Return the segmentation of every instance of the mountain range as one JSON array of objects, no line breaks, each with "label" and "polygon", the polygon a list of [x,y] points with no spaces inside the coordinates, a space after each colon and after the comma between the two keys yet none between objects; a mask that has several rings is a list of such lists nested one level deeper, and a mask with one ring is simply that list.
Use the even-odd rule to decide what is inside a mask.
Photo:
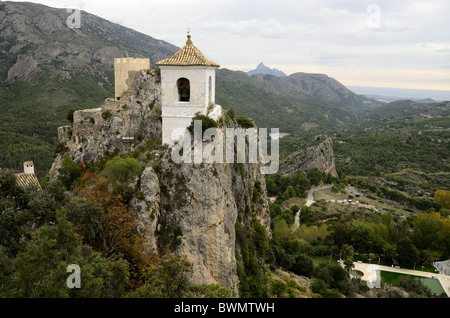
[{"label": "mountain range", "polygon": [[[47,171],[53,159],[53,150],[56,144],[57,127],[65,124],[67,111],[71,109],[95,108],[105,99],[114,95],[114,74],[113,59],[119,57],[149,57],[153,68],[156,62],[174,54],[179,48],[171,44],[108,21],[100,17],[81,11],[82,23],[80,28],[68,28],[67,21],[70,14],[66,9],[57,9],[38,4],[22,2],[0,2],[0,128],[2,153],[0,157],[0,166],[18,169],[24,160],[33,160],[41,174]],[[216,103],[233,108],[236,114],[252,118],[259,127],[276,128],[296,138],[308,139],[325,129],[353,126],[363,114],[384,104],[352,92],[336,80],[322,74],[297,73],[283,77],[266,74],[249,75],[243,72],[219,69],[217,75]],[[268,68],[261,63],[259,69]]]}]

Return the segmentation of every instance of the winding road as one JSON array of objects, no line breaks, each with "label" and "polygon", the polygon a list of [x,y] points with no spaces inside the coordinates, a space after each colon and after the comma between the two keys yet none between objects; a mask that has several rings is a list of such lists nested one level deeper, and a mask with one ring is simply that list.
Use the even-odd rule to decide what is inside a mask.
[{"label": "winding road", "polygon": [[[305,206],[310,207],[315,202],[314,199],[314,192],[319,191],[330,189],[334,186],[332,185],[326,185],[324,186],[323,186],[311,188],[308,193],[307,201],[305,205]],[[300,227],[300,211],[296,214],[295,218],[295,222],[294,224],[298,227]]]}]

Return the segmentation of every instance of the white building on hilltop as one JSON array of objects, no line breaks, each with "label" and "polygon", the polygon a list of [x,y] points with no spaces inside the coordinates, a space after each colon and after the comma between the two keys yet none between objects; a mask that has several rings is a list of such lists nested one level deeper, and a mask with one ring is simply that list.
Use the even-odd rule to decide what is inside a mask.
[{"label": "white building on hilltop", "polygon": [[221,66],[209,60],[194,46],[190,35],[189,35],[185,46],[171,57],[156,63],[161,70],[162,98],[162,143],[170,146],[182,136],[185,130],[191,123],[193,117],[198,112],[206,115],[209,107],[215,105],[215,91],[216,69]]}]

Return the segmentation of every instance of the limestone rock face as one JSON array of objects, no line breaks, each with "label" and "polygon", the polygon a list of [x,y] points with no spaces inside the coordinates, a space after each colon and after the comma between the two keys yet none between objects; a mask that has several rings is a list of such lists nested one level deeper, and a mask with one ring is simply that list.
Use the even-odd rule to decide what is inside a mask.
[{"label": "limestone rock face", "polygon": [[155,235],[157,231],[158,223],[160,216],[160,185],[158,177],[152,167],[145,168],[138,181],[137,188],[137,195],[132,199],[130,204],[135,214],[139,221],[140,226],[140,230],[144,233],[149,252],[157,252],[157,243]]},{"label": "limestone rock face", "polygon": [[226,166],[206,166],[202,167],[184,164],[175,165],[166,160],[163,163],[163,183],[167,186],[162,194],[161,202],[163,206],[161,222],[163,227],[170,226],[181,229],[183,235],[180,246],[176,248],[175,253],[180,256],[184,256],[194,265],[194,272],[190,280],[198,284],[215,284],[219,283],[224,286],[233,288],[237,285],[235,251],[235,226],[238,214],[234,198],[231,194],[231,169]]},{"label": "limestone rock face", "polygon": [[333,148],[333,143],[331,137],[320,135],[315,137],[311,146],[306,149],[298,151],[288,156],[280,162],[280,173],[286,175],[292,174],[299,170],[307,173],[314,168],[318,168],[323,172],[328,173],[337,178],[337,172],[336,172]]},{"label": "limestone rock face", "polygon": [[23,55],[19,55],[19,56],[15,65],[9,70],[7,79],[10,80],[15,79],[28,80],[31,75],[34,71],[36,71],[38,65],[37,61],[30,56]]},{"label": "limestone rock face", "polygon": [[[181,243],[175,250],[175,254],[186,257],[194,266],[194,272],[190,280],[196,284],[218,284],[233,289],[237,295],[237,278],[235,225],[238,219],[244,224],[249,224],[254,216],[266,229],[270,234],[270,217],[265,189],[264,177],[260,173],[260,166],[256,164],[175,164],[170,159],[170,154],[166,154],[162,161],[162,169],[161,184],[165,184],[161,191],[161,208],[160,223],[162,228],[172,227],[180,229],[182,233]],[[254,194],[255,187],[262,190],[260,194]]]}]

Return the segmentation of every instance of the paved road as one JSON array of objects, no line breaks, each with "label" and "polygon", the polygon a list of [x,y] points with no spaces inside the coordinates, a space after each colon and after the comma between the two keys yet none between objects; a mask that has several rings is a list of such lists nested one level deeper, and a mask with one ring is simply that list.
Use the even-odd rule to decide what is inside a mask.
[{"label": "paved road", "polygon": [[[308,193],[307,201],[305,205],[305,206],[309,207],[315,202],[314,199],[314,192],[329,189],[333,187],[333,185],[324,185],[326,186],[316,187],[312,188]],[[298,228],[300,225],[300,210],[296,215],[295,220],[295,224]]]},{"label": "paved road", "polygon": [[313,188],[308,192],[308,196],[306,206],[310,206],[315,202],[314,199],[314,192],[320,191],[328,189],[330,189],[334,186],[332,185],[327,185],[325,186],[317,187]]}]

